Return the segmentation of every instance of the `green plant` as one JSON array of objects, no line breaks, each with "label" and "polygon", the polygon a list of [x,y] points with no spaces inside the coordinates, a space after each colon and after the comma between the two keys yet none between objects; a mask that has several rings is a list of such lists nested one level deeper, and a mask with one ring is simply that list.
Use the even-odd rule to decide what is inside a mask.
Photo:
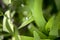
[{"label": "green plant", "polygon": [[0,7],[0,40],[60,40],[59,37],[60,39],[60,4],[59,6],[60,2],[59,4],[60,1],[58,0],[0,0],[1,1],[0,4],[1,2]]}]

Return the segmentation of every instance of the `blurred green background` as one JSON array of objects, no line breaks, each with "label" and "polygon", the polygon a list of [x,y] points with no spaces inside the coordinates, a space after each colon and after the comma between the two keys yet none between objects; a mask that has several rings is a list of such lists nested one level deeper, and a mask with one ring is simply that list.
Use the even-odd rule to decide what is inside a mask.
[{"label": "blurred green background", "polygon": [[60,40],[60,0],[0,0],[0,40]]}]

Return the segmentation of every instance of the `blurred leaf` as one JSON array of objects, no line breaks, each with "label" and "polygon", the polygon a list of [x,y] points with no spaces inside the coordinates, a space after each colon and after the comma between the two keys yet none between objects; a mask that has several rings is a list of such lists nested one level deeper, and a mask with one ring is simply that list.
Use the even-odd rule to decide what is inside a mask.
[{"label": "blurred leaf", "polygon": [[40,36],[39,35],[36,31],[33,32],[34,38],[34,40],[40,40]]},{"label": "blurred leaf", "polygon": [[3,40],[3,35],[0,35],[0,40]]},{"label": "blurred leaf", "polygon": [[2,37],[8,37],[12,35],[10,32],[10,34],[7,32],[3,31],[2,35],[4,36]]},{"label": "blurred leaf", "polygon": [[46,22],[43,16],[42,6],[43,0],[27,0],[26,3],[27,1],[27,6],[31,9],[33,17],[37,25],[41,31],[43,30]]},{"label": "blurred leaf", "polygon": [[6,27],[10,34],[11,32],[12,34],[12,29],[11,31],[7,18],[6,20],[6,24],[5,22]]},{"label": "blurred leaf", "polygon": [[59,37],[59,35],[58,31],[60,28],[60,11],[56,16],[54,20],[54,23],[50,30],[50,31],[49,35],[52,36]]},{"label": "blurred leaf", "polygon": [[[10,18],[10,10],[9,10],[5,12],[5,14],[6,16],[4,16],[4,18],[3,18],[3,31],[9,32],[10,33],[13,32],[13,25]],[[6,17],[6,16],[8,16]],[[7,17],[9,17],[7,18]]]},{"label": "blurred leaf", "polygon": [[[0,0],[0,40],[58,40],[58,39],[60,36],[60,15],[59,9],[60,11],[60,2],[59,4],[60,0]],[[3,36],[4,37],[1,36],[2,34]],[[59,12],[58,14],[57,12],[58,12]],[[5,39],[2,39],[3,38]]]},{"label": "blurred leaf", "polygon": [[17,27],[14,27],[14,32],[13,37],[14,35],[14,40],[21,40],[20,35],[19,35]]},{"label": "blurred leaf", "polygon": [[31,15],[30,18],[24,22],[22,24],[18,29],[21,29],[22,28],[33,21],[33,17]]},{"label": "blurred leaf", "polygon": [[48,21],[45,27],[45,29],[47,32],[51,30],[50,29],[53,25],[54,20],[55,16],[54,14]]},{"label": "blurred leaf", "polygon": [[3,2],[7,5],[11,3],[11,0],[3,0]]},{"label": "blurred leaf", "polygon": [[11,14],[11,18],[13,18],[13,17],[15,13],[15,12],[14,10]]},{"label": "blurred leaf", "polygon": [[21,40],[33,40],[33,37],[23,36],[21,36]]},{"label": "blurred leaf", "polygon": [[[21,40],[33,40],[33,37],[25,36],[20,36]],[[13,36],[12,40],[15,40]]]},{"label": "blurred leaf", "polygon": [[35,31],[39,34],[40,38],[44,38],[42,39],[47,38],[47,36],[36,28],[33,24],[31,24],[28,26],[28,30],[33,34],[34,30]]},{"label": "blurred leaf", "polygon": [[[43,0],[34,0],[33,9],[31,10],[32,12],[32,14],[35,21],[37,25],[40,29],[42,32],[44,29],[44,25],[45,27],[46,22],[43,16],[42,6]],[[32,10],[33,10],[34,11],[32,11]]]}]

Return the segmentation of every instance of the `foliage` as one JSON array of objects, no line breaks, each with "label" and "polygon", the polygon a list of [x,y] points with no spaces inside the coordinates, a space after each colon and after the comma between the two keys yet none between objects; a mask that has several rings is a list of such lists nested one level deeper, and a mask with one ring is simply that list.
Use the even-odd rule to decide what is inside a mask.
[{"label": "foliage", "polygon": [[58,0],[0,0],[0,40],[60,40],[60,4],[59,6],[60,2],[59,4],[60,1]]}]

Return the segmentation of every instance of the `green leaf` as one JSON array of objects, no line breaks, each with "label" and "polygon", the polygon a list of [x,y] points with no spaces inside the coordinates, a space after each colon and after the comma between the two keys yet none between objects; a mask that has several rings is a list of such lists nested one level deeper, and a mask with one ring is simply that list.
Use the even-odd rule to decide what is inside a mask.
[{"label": "green leaf", "polygon": [[33,17],[31,15],[30,18],[24,22],[22,24],[18,29],[21,29],[22,28],[33,21]]},{"label": "green leaf", "polygon": [[[59,32],[58,31],[60,28],[60,11],[56,16],[54,20],[54,23],[50,30],[49,35],[51,36],[59,37]],[[52,37],[52,38],[53,38],[54,37]]]},{"label": "green leaf", "polygon": [[33,9],[32,14],[34,19],[37,25],[40,29],[41,31],[44,30],[44,25],[45,27],[46,22],[43,16],[42,6],[43,0],[34,0],[33,7],[32,11]]},{"label": "green leaf", "polygon": [[[20,36],[21,40],[33,40],[33,37],[25,36]],[[14,36],[13,38],[12,36],[12,40],[15,40]]]},{"label": "green leaf", "polygon": [[6,24],[5,22],[6,27],[10,34],[11,32],[12,34],[12,31],[10,27],[7,19],[6,20]]},{"label": "green leaf", "polygon": [[3,2],[7,5],[11,3],[11,0],[3,0]]},{"label": "green leaf", "polygon": [[14,32],[13,37],[14,35],[14,40],[21,40],[20,35],[19,35],[17,27],[14,27]]},{"label": "green leaf", "polygon": [[[11,33],[13,32],[13,27],[14,27],[13,24],[10,18],[10,10],[6,11],[5,14],[6,16],[4,16],[4,18],[3,18],[3,31],[5,31]],[[7,17],[6,17],[7,16]]]},{"label": "green leaf", "polygon": [[40,40],[40,36],[39,35],[36,31],[33,32],[34,38],[34,40]]},{"label": "green leaf", "polygon": [[21,40],[33,40],[33,37],[25,36],[21,36]]},{"label": "green leaf", "polygon": [[48,21],[45,27],[45,29],[47,32],[50,31],[51,27],[53,26],[53,22],[54,22],[55,15],[53,15]]},{"label": "green leaf", "polygon": [[31,24],[28,26],[28,30],[33,34],[34,30],[35,31],[39,34],[40,38],[44,38],[42,39],[47,38],[47,36],[36,28],[33,24]]},{"label": "green leaf", "polygon": [[0,40],[3,40],[3,35],[0,35]]},{"label": "green leaf", "polygon": [[12,19],[15,13],[15,11],[14,11],[12,12],[11,13],[11,17]]},{"label": "green leaf", "polygon": [[46,22],[43,16],[42,6],[43,0],[27,0],[29,1],[25,1],[27,2],[27,6],[31,9],[33,18],[34,18],[35,22],[41,31],[44,30],[44,25],[45,27]]}]

